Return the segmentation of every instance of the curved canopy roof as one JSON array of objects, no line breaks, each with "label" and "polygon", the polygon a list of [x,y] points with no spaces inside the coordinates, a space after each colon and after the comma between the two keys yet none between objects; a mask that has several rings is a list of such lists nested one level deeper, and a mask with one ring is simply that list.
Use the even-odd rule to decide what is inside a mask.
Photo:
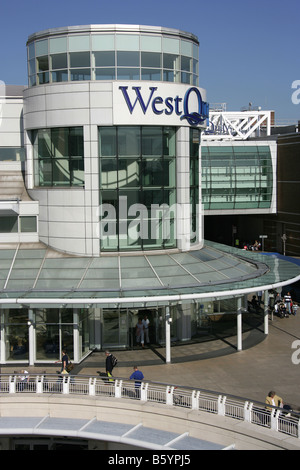
[{"label": "curved canopy roof", "polygon": [[218,298],[274,288],[285,285],[300,279],[300,267],[295,263],[273,256],[268,256],[255,252],[249,252],[206,241],[203,249],[187,252],[166,252],[107,254],[97,257],[80,257],[63,254],[55,251],[42,244],[2,245],[0,251],[0,304],[42,306],[56,305],[85,307],[94,305],[107,306],[114,304],[138,306],[164,304],[169,301],[189,301],[204,298]]}]

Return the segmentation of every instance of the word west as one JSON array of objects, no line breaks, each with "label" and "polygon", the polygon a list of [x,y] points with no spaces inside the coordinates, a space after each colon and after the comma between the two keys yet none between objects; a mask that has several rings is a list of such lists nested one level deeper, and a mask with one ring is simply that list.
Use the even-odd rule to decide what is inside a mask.
[{"label": "word west", "polygon": [[[175,96],[177,97],[168,97],[164,98],[160,96],[156,96],[156,93],[159,87],[149,87],[149,95],[145,100],[141,93],[141,87],[132,87],[132,89],[135,93],[135,100],[132,102],[127,92],[128,86],[120,86],[119,88],[122,92],[124,98],[131,115],[138,102],[145,115],[149,107],[155,115],[162,115],[160,114],[170,115],[174,113],[182,119],[186,119],[190,125],[197,125],[202,123],[209,118],[209,104],[203,101],[200,91],[195,87],[189,88],[183,97]],[[190,102],[196,100],[196,107],[192,113],[190,109]]]}]

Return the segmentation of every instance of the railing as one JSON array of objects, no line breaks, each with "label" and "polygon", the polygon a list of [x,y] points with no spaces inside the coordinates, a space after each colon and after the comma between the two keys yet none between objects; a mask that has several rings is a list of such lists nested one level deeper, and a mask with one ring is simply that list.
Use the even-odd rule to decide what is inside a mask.
[{"label": "railing", "polygon": [[239,397],[228,396],[205,390],[196,390],[188,387],[145,381],[136,383],[132,380],[121,378],[109,378],[105,377],[61,375],[49,374],[24,376],[3,374],[0,377],[0,394],[22,394],[26,393],[53,394],[96,396],[146,401],[211,413],[250,423],[257,426],[263,427],[298,438],[300,438],[300,414],[294,411],[288,412],[280,408],[268,406],[262,403],[247,401]]}]

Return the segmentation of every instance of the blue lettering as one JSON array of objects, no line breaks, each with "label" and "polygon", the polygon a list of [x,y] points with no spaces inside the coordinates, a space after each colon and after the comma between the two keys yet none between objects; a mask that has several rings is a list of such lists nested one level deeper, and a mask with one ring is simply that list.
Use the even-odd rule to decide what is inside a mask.
[{"label": "blue lettering", "polygon": [[175,112],[177,115],[181,115],[182,113],[183,112],[179,110],[179,104],[182,100],[182,98],[179,98],[177,95],[174,100],[175,104]]},{"label": "blue lettering", "polygon": [[133,105],[132,105],[129,97],[127,91],[128,86],[120,86],[119,89],[121,89],[127,105],[131,114],[132,114],[133,111],[138,100],[138,102],[139,102],[143,112],[145,115],[153,95],[154,91],[157,90],[157,87],[148,87],[151,91],[151,93],[146,106],[145,104],[142,97],[140,93],[140,88],[142,87],[132,87],[133,90],[135,90],[137,98],[136,99]]},{"label": "blue lettering", "polygon": [[163,112],[163,110],[157,110],[156,105],[156,104],[160,104],[164,102],[163,101],[162,97],[157,97],[153,99],[152,106],[153,112],[156,114],[162,114]]},{"label": "blue lettering", "polygon": [[[174,98],[170,97],[165,98],[165,100],[160,96],[153,97],[157,87],[149,87],[150,94],[146,103],[143,98],[140,91],[142,87],[132,87],[136,95],[135,101],[132,103],[127,91],[128,87],[126,86],[120,86],[119,88],[122,92],[126,103],[131,114],[132,114],[138,102],[144,114],[146,114],[151,102],[151,107],[154,114],[159,115],[163,114],[170,115],[175,111],[175,114],[179,116],[181,120],[186,119],[190,125],[198,125],[209,119],[209,104],[203,101],[200,92],[197,87],[192,87],[187,90],[184,97],[184,101],[179,95]],[[190,112],[189,107],[189,102],[191,93],[195,93],[198,104],[198,108],[195,112]],[[180,105],[180,104],[183,100],[183,112]]]},{"label": "blue lettering", "polygon": [[[186,119],[190,125],[196,125],[202,123],[206,118],[207,120],[209,111],[207,103],[202,101],[202,99],[200,91],[195,87],[191,87],[186,93],[184,99],[184,114],[181,118],[182,121],[182,119]],[[198,100],[198,112],[189,113],[189,99],[191,92],[195,92]]]},{"label": "blue lettering", "polygon": [[174,109],[172,104],[173,100],[173,98],[169,97],[167,97],[165,101],[165,102],[167,109],[165,109],[165,113],[166,115],[170,115],[172,114]]}]

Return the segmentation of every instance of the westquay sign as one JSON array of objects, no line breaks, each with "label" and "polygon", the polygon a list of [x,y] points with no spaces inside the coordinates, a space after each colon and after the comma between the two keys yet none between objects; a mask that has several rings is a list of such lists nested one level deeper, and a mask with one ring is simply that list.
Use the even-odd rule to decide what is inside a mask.
[{"label": "westquay sign", "polygon": [[141,85],[123,84],[119,82],[113,84],[113,119],[114,125],[154,125],[197,126],[206,128],[209,115],[209,106],[205,99],[206,95],[205,90],[195,87],[189,87],[185,85],[177,84],[155,84],[152,82],[142,83]]}]

